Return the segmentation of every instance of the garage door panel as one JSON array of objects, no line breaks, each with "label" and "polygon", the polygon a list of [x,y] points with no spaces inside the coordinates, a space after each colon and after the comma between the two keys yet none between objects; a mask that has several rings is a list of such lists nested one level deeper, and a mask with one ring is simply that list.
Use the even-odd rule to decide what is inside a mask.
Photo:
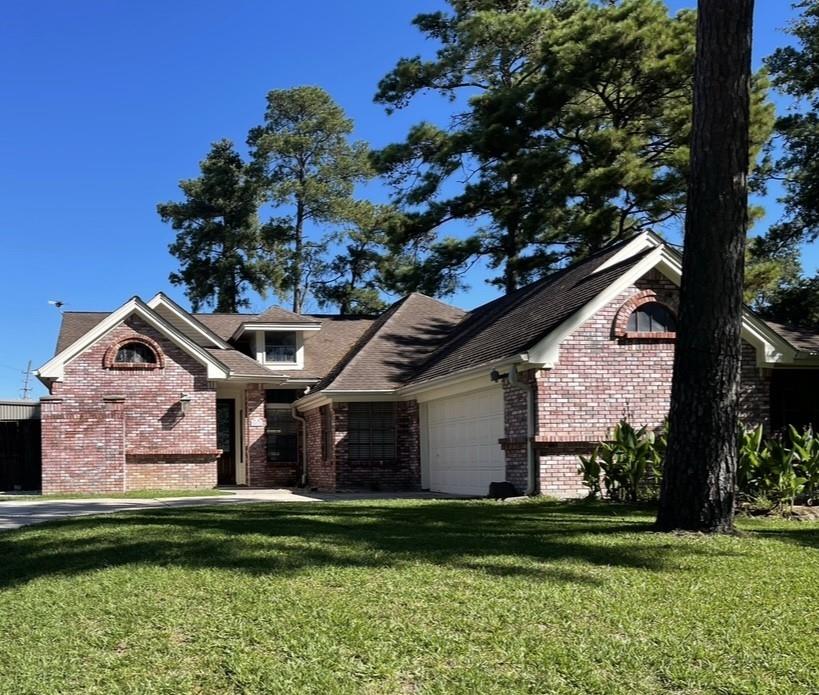
[{"label": "garage door panel", "polygon": [[504,455],[497,440],[503,437],[503,397],[501,388],[497,387],[476,393],[428,402],[429,460],[430,488],[435,491],[474,495],[486,494],[490,482],[505,479]]}]

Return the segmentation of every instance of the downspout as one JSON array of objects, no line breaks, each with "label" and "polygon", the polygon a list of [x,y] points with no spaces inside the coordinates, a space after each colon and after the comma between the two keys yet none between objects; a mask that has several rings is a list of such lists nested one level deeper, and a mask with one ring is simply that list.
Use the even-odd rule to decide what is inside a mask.
[{"label": "downspout", "polygon": [[534,383],[528,383],[524,384],[519,381],[517,368],[514,364],[509,371],[507,382],[510,387],[526,392],[527,401],[527,420],[526,443],[527,465],[527,487],[525,493],[526,496],[531,496],[535,494],[537,486],[536,463],[534,452],[535,408],[535,404]]},{"label": "downspout", "polygon": [[307,478],[308,474],[307,463],[307,423],[305,418],[299,415],[295,405],[291,405],[291,416],[297,421],[301,423],[302,439],[301,455],[302,461],[302,471],[299,480],[299,487],[304,488],[307,486]]}]

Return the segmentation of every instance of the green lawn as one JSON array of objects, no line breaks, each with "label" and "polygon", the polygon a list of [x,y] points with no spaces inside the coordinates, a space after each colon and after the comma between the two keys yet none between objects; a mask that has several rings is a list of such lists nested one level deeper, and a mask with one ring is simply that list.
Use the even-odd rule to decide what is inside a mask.
[{"label": "green lawn", "polygon": [[481,501],[339,502],[165,509],[72,520],[0,534],[0,692],[7,693],[445,693],[816,693],[819,686],[819,524],[782,521],[743,520],[741,538],[651,533],[651,513],[624,508],[536,501],[508,505]]},{"label": "green lawn", "polygon": [[0,502],[41,501],[76,499],[94,499],[98,498],[113,499],[153,499],[177,497],[208,496],[217,496],[234,494],[227,491],[209,488],[204,489],[156,490],[140,490],[118,493],[109,493],[87,494],[78,493],[72,494],[57,494],[47,495],[27,493],[17,494],[6,494],[0,493]]}]

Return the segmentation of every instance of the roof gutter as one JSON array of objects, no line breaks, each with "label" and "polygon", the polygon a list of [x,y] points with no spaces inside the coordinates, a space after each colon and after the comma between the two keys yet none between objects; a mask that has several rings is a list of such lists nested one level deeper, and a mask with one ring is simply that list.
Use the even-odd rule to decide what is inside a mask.
[{"label": "roof gutter", "polygon": [[306,420],[303,416],[299,415],[295,405],[291,405],[291,416],[296,420],[301,423],[302,440],[301,455],[302,471],[299,480],[299,487],[303,488],[307,487],[308,472],[307,451],[307,424]]}]

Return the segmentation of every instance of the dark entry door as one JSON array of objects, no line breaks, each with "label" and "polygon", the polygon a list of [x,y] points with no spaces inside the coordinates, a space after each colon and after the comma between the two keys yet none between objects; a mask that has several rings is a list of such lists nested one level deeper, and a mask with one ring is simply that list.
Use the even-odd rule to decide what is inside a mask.
[{"label": "dark entry door", "polygon": [[222,485],[232,485],[236,483],[235,434],[235,404],[233,399],[218,399],[216,403],[217,447],[223,451],[218,461],[217,476],[217,484]]}]

